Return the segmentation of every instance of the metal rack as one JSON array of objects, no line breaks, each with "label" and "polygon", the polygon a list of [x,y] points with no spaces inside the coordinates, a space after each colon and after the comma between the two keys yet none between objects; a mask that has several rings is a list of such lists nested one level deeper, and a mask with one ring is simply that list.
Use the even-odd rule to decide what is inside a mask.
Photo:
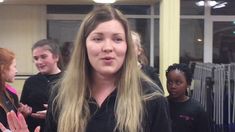
[{"label": "metal rack", "polygon": [[193,90],[192,97],[200,102],[208,113],[211,121],[212,131],[213,132],[235,132],[235,96],[234,98],[235,92],[235,63],[227,64],[223,64],[203,63],[196,63],[195,66],[193,78],[193,84],[190,88],[191,92]]}]

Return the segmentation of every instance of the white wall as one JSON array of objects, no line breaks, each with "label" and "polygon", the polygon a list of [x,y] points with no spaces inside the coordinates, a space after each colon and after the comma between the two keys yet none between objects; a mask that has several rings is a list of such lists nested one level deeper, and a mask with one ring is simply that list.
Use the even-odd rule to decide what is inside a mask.
[{"label": "white wall", "polygon": [[18,71],[18,75],[29,75],[35,73],[36,71],[35,67],[32,61],[32,59],[31,48],[34,43],[40,39],[46,38],[46,6],[23,5],[0,5],[0,47],[8,48],[9,49],[16,53],[17,67]]}]

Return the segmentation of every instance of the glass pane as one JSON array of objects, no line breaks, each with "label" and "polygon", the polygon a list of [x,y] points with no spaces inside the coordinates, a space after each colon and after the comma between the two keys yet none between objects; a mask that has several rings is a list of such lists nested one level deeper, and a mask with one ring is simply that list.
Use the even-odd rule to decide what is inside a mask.
[{"label": "glass pane", "polygon": [[216,63],[228,63],[235,62],[235,22],[214,22],[213,27],[213,62]]},{"label": "glass pane", "polygon": [[181,13],[179,14],[184,15],[204,15],[204,6],[199,6],[195,3],[199,1],[200,0],[181,0],[180,5],[181,6],[180,9]]},{"label": "glass pane", "polygon": [[225,0],[221,1],[218,1],[218,4],[212,7],[211,10],[211,14],[214,15],[235,15],[235,1],[233,0]]},{"label": "glass pane", "polygon": [[149,61],[150,57],[150,19],[128,19],[130,23],[131,29],[132,29],[137,32],[141,35],[142,43],[142,45],[145,51],[146,55]]},{"label": "glass pane", "polygon": [[49,20],[48,23],[48,38],[52,39],[59,43],[59,44],[63,44],[65,42],[73,42],[78,31],[79,27],[81,23],[81,21],[70,21],[54,20]]},{"label": "glass pane", "polygon": [[154,13],[155,15],[159,15],[160,13],[160,2],[157,2],[154,6]]},{"label": "glass pane", "polygon": [[159,30],[160,32],[159,27],[159,19],[155,19],[154,22],[154,30],[155,28],[154,33],[154,66],[158,71],[157,72],[159,73],[159,59],[160,61],[159,54],[160,50],[159,49]]},{"label": "glass pane", "polygon": [[47,14],[86,14],[90,12],[93,8],[93,5],[48,5],[47,8]]},{"label": "glass pane", "polygon": [[145,15],[150,14],[150,5],[115,5],[113,6],[120,10],[123,14],[128,14],[133,15],[131,14],[136,15]]},{"label": "glass pane", "polygon": [[204,33],[204,21],[202,20],[181,19],[180,30],[180,62],[186,63],[188,64],[191,62],[203,62],[203,51],[204,37],[203,39]]}]

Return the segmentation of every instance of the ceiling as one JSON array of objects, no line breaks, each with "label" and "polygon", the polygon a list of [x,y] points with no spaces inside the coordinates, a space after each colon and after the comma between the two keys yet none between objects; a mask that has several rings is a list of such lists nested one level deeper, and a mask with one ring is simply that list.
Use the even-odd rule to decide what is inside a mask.
[{"label": "ceiling", "polygon": [[[45,4],[49,5],[47,4],[93,4],[95,3],[91,0],[3,0],[5,1],[1,4],[31,4],[35,5],[42,4],[44,5]],[[158,3],[156,2],[160,0],[116,0],[118,1],[114,4],[149,4]]]}]

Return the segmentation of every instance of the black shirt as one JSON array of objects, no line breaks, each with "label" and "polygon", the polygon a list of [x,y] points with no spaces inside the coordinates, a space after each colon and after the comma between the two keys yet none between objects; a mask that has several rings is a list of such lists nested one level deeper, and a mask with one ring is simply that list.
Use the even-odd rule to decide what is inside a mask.
[{"label": "black shirt", "polygon": [[[107,97],[100,107],[98,107],[98,105],[94,99],[90,99],[89,101],[89,105],[91,116],[89,120],[87,125],[86,132],[113,132],[114,128],[115,128],[116,122],[114,110],[114,107],[117,94],[117,91],[115,90]],[[160,93],[159,96],[147,101],[145,101],[145,108],[144,106],[145,111],[144,118],[142,122],[144,132],[171,132],[170,121],[168,105],[167,99],[162,95]],[[45,132],[56,132],[57,130],[58,113],[52,113],[51,103],[52,101],[50,101],[49,106],[47,113]],[[144,87],[145,93],[154,92],[152,91],[156,89],[150,89],[152,88]],[[51,98],[53,101],[53,99],[56,94],[57,93],[52,93],[54,94]]]},{"label": "black shirt", "polygon": [[184,102],[176,102],[169,100],[170,108],[170,113],[172,121],[172,132],[210,132],[209,121],[207,115],[207,114],[201,104],[195,100],[191,98]]},{"label": "black shirt", "polygon": [[[50,95],[51,88],[56,82],[59,78],[61,74],[61,73],[50,75],[46,75],[39,73],[37,74],[32,76],[27,79],[24,84],[22,93],[20,101],[24,104],[26,104],[31,107],[32,107],[32,112],[35,112],[45,110],[45,107],[42,105],[44,104],[48,104],[49,95]],[[30,132],[33,132],[34,130],[37,126],[41,126],[41,130],[43,130],[44,125],[45,121],[44,119],[39,119],[28,116],[26,119]]]}]

